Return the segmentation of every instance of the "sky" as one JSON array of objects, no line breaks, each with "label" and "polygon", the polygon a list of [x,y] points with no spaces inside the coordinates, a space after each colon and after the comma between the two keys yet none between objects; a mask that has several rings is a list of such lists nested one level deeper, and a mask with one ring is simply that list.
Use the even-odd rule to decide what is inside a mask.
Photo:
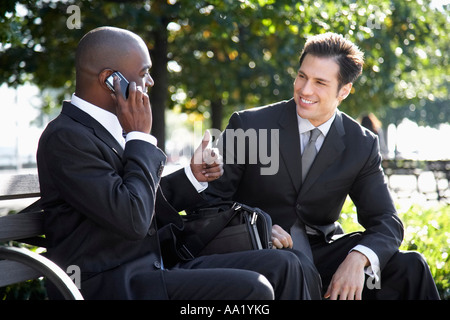
[{"label": "sky", "polygon": [[442,5],[446,5],[450,4],[450,0],[432,0],[431,3],[431,7],[436,8],[444,6]]},{"label": "sky", "polygon": [[39,114],[38,108],[40,104],[39,91],[35,86],[29,85],[25,85],[16,89],[9,88],[4,84],[0,86],[0,97],[1,101],[0,108],[0,166],[11,161],[11,156],[15,155],[17,150],[21,157],[22,161],[35,157],[39,137],[43,129],[35,126],[31,124]]}]

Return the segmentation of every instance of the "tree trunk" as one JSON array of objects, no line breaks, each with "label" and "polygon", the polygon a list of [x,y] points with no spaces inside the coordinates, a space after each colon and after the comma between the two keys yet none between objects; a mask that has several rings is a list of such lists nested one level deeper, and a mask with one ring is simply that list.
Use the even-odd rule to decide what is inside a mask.
[{"label": "tree trunk", "polygon": [[222,103],[220,99],[218,99],[211,102],[211,122],[212,128],[217,129],[222,131],[222,121],[223,113],[222,109],[223,109]]},{"label": "tree trunk", "polygon": [[154,48],[150,53],[152,62],[151,75],[154,80],[154,85],[150,90],[150,94],[149,94],[152,110],[153,120],[151,133],[158,139],[158,147],[164,151],[165,149],[165,113],[168,90],[168,75],[167,64],[168,40],[167,23],[163,20],[160,25],[156,30],[152,31],[152,35],[154,40]]}]

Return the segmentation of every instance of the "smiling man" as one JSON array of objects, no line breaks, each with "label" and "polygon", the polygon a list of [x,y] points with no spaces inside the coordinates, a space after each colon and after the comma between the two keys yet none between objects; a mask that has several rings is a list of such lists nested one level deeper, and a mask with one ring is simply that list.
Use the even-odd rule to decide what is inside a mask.
[{"label": "smiling man", "polygon": [[[239,156],[248,159],[248,145],[244,149],[224,150],[224,176],[211,183],[206,193],[213,199],[234,200],[261,208],[271,215],[273,223],[272,240],[276,248],[292,250],[300,255],[302,260],[313,261],[322,279],[323,297],[331,299],[359,299],[363,298],[390,299],[439,299],[437,291],[428,267],[421,255],[415,252],[399,252],[403,236],[403,227],[384,179],[377,137],[337,108],[349,94],[355,81],[362,72],[363,54],[356,45],[337,34],[327,33],[309,38],[301,54],[299,70],[294,83],[293,99],[262,107],[234,113],[226,130],[279,130],[278,149],[270,151],[280,153],[279,171],[272,175],[260,175],[260,169],[266,165],[262,163],[240,163],[235,160]],[[358,220],[366,231],[342,235],[337,223],[343,204],[349,194],[357,208]],[[226,141],[227,134],[222,134],[218,146],[229,146]],[[263,143],[274,145],[264,137],[258,137],[259,147]]]}]

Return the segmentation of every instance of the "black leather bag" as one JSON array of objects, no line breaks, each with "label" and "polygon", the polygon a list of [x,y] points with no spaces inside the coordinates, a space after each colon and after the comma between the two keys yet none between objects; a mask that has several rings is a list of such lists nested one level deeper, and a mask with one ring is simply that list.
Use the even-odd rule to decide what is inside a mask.
[{"label": "black leather bag", "polygon": [[272,248],[271,235],[272,222],[270,216],[261,209],[252,207],[236,202],[222,202],[212,207],[200,209],[187,215],[183,216],[184,224],[184,228],[180,234],[178,234],[176,243],[178,256],[183,260],[189,260],[199,256],[248,250],[253,250],[268,249]]}]

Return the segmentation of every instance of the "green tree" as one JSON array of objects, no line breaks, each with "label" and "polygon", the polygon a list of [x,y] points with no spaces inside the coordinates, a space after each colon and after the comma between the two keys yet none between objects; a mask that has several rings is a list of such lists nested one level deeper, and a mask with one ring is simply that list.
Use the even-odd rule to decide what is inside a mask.
[{"label": "green tree", "polygon": [[[155,89],[150,92],[153,109],[154,124],[152,130],[159,140],[160,145],[164,146],[164,111],[167,98],[167,72],[165,66],[167,62],[167,49],[164,34],[168,22],[165,16],[172,14],[171,7],[165,1],[138,1],[122,3],[83,1],[52,2],[36,1],[8,1],[8,5],[3,8],[0,29],[2,40],[0,63],[1,68],[0,81],[14,87],[28,81],[35,83],[43,91],[44,99],[43,110],[48,112],[60,106],[60,100],[69,98],[75,87],[75,78],[74,59],[77,43],[86,32],[98,26],[111,25],[129,29],[139,34],[147,41],[155,66],[152,70],[156,79]],[[66,22],[70,15],[67,10],[70,4],[75,4],[80,8],[81,16],[81,29],[68,29]],[[52,95],[46,94],[50,88],[57,90],[51,91]],[[8,30],[12,24],[15,28]]]},{"label": "green tree", "polygon": [[[225,121],[232,111],[290,98],[292,94],[292,83],[297,71],[299,52],[306,38],[311,35],[328,31],[342,33],[359,45],[365,51],[366,61],[362,77],[355,83],[353,93],[340,108],[356,117],[362,112],[373,111],[383,118],[388,116],[386,110],[407,104],[415,104],[417,110],[438,99],[446,101],[448,97],[449,64],[448,57],[444,52],[448,52],[448,10],[438,11],[430,8],[429,2],[399,1],[356,2],[347,0],[338,2],[330,1],[304,1],[300,4],[293,1],[219,1],[196,2],[198,10],[193,16],[175,21],[179,25],[171,31],[170,41],[179,48],[174,54],[174,59],[180,67],[170,83],[171,92],[176,93],[180,91],[185,94],[173,94],[173,101],[184,111],[203,111],[212,112],[212,127],[221,128],[222,113],[225,107]],[[443,120],[443,115],[441,111],[439,116],[433,118]]]},{"label": "green tree", "polygon": [[[331,1],[307,0],[301,2],[290,0],[212,0],[208,1],[162,0],[100,2],[87,0],[58,2],[50,1],[4,0],[0,9],[0,81],[13,87],[28,81],[35,83],[45,92],[59,92],[58,100],[66,98],[74,91],[74,54],[77,43],[83,34],[97,26],[112,25],[129,29],[139,34],[147,41],[153,62],[152,75],[156,82],[150,93],[154,117],[153,132],[158,138],[160,146],[164,147],[164,111],[169,107],[198,115],[199,120],[211,118],[211,126],[220,129],[232,111],[256,106],[292,97],[292,85],[298,66],[299,52],[307,36],[328,31],[341,33],[353,40],[366,52],[366,63],[363,74],[354,86],[354,91],[340,108],[355,117],[364,111],[373,111],[381,118],[390,116],[386,110],[406,105],[420,113],[430,102],[448,101],[449,65],[448,60],[449,6],[441,10],[432,9],[428,0],[406,1],[400,0],[360,1],[346,0],[338,2]],[[81,29],[68,29],[66,22],[70,14],[66,10],[71,3],[79,6],[81,13]],[[60,106],[60,102],[46,97],[44,108],[48,110]]]}]

